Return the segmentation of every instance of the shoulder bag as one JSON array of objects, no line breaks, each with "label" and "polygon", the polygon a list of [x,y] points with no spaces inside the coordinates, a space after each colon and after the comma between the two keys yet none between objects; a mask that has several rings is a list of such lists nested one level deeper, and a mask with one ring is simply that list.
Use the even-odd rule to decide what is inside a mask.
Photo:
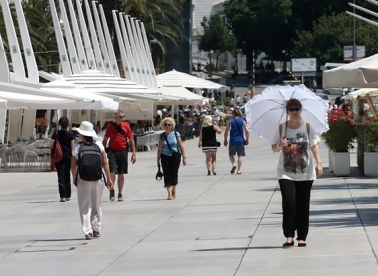
[{"label": "shoulder bag", "polygon": [[[165,132],[161,134],[163,135],[168,147],[169,147],[170,150],[172,154],[172,162],[175,164],[180,163],[181,159],[181,155],[179,147],[178,148],[178,152],[174,151],[170,145],[169,143],[166,135]],[[178,142],[177,134],[176,131],[174,131],[177,142]]]},{"label": "shoulder bag", "polygon": [[56,137],[53,148],[52,152],[51,159],[54,163],[60,163],[63,158],[63,151],[60,143],[58,137],[58,131],[56,131]]}]

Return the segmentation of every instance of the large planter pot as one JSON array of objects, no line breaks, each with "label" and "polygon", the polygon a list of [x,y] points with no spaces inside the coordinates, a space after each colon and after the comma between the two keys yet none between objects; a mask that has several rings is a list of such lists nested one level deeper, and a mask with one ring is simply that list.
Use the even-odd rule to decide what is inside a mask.
[{"label": "large planter pot", "polygon": [[364,175],[367,176],[377,176],[378,170],[378,153],[374,152],[365,152],[364,155]]},{"label": "large planter pot", "polygon": [[330,162],[333,169],[333,172],[335,176],[349,176],[350,174],[350,157],[349,152],[331,152],[331,162]]},{"label": "large planter pot", "polygon": [[332,163],[333,158],[332,153],[333,155],[333,151],[329,149],[328,151],[328,155],[329,171],[332,172],[333,172],[333,161]]}]

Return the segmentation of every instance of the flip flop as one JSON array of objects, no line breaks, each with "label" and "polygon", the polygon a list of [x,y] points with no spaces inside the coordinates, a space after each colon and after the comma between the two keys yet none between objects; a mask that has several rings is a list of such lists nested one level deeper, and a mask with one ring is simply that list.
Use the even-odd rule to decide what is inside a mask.
[{"label": "flip flop", "polygon": [[233,166],[230,173],[233,174],[235,173],[236,167],[237,166]]}]

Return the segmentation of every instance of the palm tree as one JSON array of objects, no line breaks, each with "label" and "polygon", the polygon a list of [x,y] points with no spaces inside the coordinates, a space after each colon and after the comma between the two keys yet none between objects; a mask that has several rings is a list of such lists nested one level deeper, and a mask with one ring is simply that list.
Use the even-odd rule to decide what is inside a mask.
[{"label": "palm tree", "polygon": [[[49,72],[58,72],[59,56],[54,29],[52,22],[51,14],[48,3],[48,0],[32,0],[28,1],[23,1],[22,3],[25,16],[37,64],[39,69]],[[4,42],[6,50],[9,51],[8,43],[5,28],[5,22],[4,24],[1,8],[0,10],[0,32]],[[15,8],[11,3],[10,7],[17,34],[20,36],[19,33]],[[21,46],[21,40],[19,37],[19,42]],[[23,51],[22,46],[20,51]]]}]

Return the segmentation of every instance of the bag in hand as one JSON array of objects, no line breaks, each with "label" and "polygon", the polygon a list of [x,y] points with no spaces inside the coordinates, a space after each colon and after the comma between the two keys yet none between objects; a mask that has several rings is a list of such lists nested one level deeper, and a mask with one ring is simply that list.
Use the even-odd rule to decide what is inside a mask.
[{"label": "bag in hand", "polygon": [[159,181],[162,180],[163,176],[164,176],[162,172],[161,173],[160,164],[158,167],[158,170],[156,174],[155,179]]},{"label": "bag in hand", "polygon": [[175,164],[179,164],[181,161],[181,153],[179,152],[173,152],[172,155],[172,162]]},{"label": "bag in hand", "polygon": [[221,147],[221,144],[218,140],[217,145],[217,147]]},{"label": "bag in hand", "polygon": [[54,143],[53,152],[52,150],[51,160],[55,163],[60,163],[63,157],[63,151],[60,143],[58,139],[58,133],[55,135],[57,136],[55,141]]}]

